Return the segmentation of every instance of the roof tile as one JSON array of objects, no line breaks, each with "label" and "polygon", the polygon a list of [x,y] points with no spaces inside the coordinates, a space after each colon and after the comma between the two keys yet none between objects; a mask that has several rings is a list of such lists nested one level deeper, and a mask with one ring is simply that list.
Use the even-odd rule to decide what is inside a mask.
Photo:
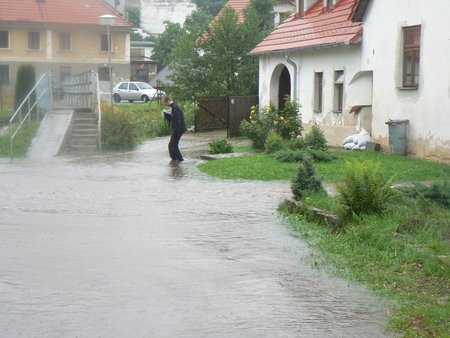
[{"label": "roof tile", "polygon": [[362,23],[352,21],[355,10],[359,3],[359,0],[340,0],[331,12],[324,11],[323,0],[318,0],[305,14],[302,18],[299,18],[297,13],[293,14],[252,50],[251,54],[275,53],[290,50],[304,49],[355,43],[362,34]]},{"label": "roof tile", "polygon": [[0,0],[0,22],[17,23],[28,23],[55,24],[93,25],[100,25],[99,16],[106,14],[118,16],[116,22],[113,26],[118,27],[130,27],[130,24],[117,12],[101,0],[44,0],[40,1],[34,0]]}]

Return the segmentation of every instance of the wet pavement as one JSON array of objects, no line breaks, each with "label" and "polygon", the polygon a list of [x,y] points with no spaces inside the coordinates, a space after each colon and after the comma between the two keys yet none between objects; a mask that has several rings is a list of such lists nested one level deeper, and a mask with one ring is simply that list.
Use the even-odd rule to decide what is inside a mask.
[{"label": "wet pavement", "polygon": [[308,258],[312,253],[304,241],[294,236],[276,213],[277,204],[289,194],[289,184],[285,182],[261,182],[218,180],[200,173],[196,167],[211,134],[183,136],[180,144],[187,161],[178,166],[169,164],[167,149],[168,137],[149,141],[132,152],[104,154],[88,158],[62,157],[45,161],[0,159],[0,337],[384,337],[385,311],[376,298],[364,289],[311,267]]}]

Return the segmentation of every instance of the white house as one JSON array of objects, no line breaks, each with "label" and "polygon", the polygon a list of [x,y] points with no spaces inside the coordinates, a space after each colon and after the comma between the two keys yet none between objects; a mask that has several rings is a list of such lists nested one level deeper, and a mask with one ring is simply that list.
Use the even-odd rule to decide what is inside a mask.
[{"label": "white house", "polygon": [[304,125],[319,124],[331,145],[339,145],[346,136],[353,134],[361,128],[368,130],[375,141],[381,144],[384,151],[389,149],[389,126],[385,123],[391,120],[407,120],[407,152],[417,156],[450,162],[450,21],[447,16],[450,11],[450,0],[297,0],[297,12],[291,16],[256,47],[251,53],[259,56],[260,81],[259,86],[260,106],[273,102],[282,107],[282,98],[287,94],[299,101]]}]

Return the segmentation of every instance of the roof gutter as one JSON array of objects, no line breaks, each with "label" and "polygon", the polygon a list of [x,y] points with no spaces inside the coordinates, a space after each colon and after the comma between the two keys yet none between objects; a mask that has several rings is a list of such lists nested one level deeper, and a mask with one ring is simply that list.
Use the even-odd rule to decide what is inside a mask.
[{"label": "roof gutter", "polygon": [[294,82],[293,97],[295,101],[297,101],[297,97],[298,89],[297,91],[298,83],[298,69],[297,65],[293,60],[289,58],[289,54],[286,50],[285,53],[286,62],[293,66],[294,70]]},{"label": "roof gutter", "polygon": [[305,47],[301,47],[286,49],[275,50],[260,52],[250,52],[250,55],[260,56],[265,55],[281,54],[283,53],[285,54],[291,52],[303,52],[314,51],[320,49],[325,49],[346,46],[355,45],[360,44],[362,39],[360,37],[356,37],[353,41],[346,41],[334,44],[327,44]]}]

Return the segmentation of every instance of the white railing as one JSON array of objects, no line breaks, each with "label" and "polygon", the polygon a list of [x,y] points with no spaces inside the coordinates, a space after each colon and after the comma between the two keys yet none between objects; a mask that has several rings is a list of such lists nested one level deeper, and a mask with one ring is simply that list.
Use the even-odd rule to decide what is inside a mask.
[{"label": "white railing", "polygon": [[101,141],[102,143],[101,136],[101,124],[102,120],[101,109],[101,105],[100,90],[98,73],[93,73],[92,76],[93,76],[93,80],[96,84],[95,88],[96,90],[96,98],[98,114],[98,141],[97,139],[98,144],[98,148],[99,154],[101,151]]},{"label": "white railing", "polygon": [[26,122],[30,124],[33,117],[40,121],[40,115],[52,109],[52,73],[49,72],[42,75],[35,85],[24,99],[12,116],[9,121],[10,141],[10,156],[13,157],[13,146],[16,136],[21,134],[23,130],[23,126]]},{"label": "white railing", "polygon": [[98,72],[90,71],[67,78],[61,85],[61,93],[63,97],[63,102],[69,106],[80,109],[88,109],[94,113],[97,109],[98,119],[97,141],[99,152],[101,151],[101,103]]},{"label": "white railing", "polygon": [[71,107],[85,109],[90,109],[95,112],[96,106],[96,96],[98,84],[98,75],[93,70],[66,78],[61,84],[61,92],[63,103]]}]

